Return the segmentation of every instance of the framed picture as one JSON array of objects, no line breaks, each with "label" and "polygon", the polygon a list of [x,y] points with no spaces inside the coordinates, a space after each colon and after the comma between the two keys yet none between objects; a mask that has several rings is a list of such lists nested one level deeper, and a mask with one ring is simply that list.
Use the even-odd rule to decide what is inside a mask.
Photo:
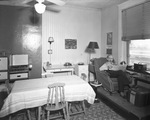
[{"label": "framed picture", "polygon": [[50,48],[48,51],[48,54],[52,54],[52,50]]},{"label": "framed picture", "polygon": [[77,40],[75,39],[65,39],[65,49],[77,49]]},{"label": "framed picture", "polygon": [[106,50],[106,54],[111,55],[112,55],[112,49],[111,48],[107,48]]},{"label": "framed picture", "polygon": [[107,33],[107,45],[112,45],[112,40],[113,36],[112,32],[108,32],[110,33]]}]

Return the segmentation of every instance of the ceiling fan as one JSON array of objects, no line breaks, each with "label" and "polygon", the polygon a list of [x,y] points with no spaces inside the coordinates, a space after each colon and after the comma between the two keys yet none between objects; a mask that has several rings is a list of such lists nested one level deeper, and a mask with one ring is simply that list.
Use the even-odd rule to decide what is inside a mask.
[{"label": "ceiling fan", "polygon": [[50,9],[48,6],[52,5],[50,6],[54,5],[63,6],[65,3],[65,1],[61,0],[23,0],[22,2],[25,4],[34,4],[34,7],[37,13],[42,14],[43,12],[44,14],[46,7],[48,10],[52,10],[52,8]]},{"label": "ceiling fan", "polygon": [[61,6],[65,5],[66,1],[67,0],[4,0],[0,1],[1,3],[2,1],[5,5],[7,2],[8,6],[10,4],[16,6],[28,6],[26,7],[30,6],[34,6],[35,9],[37,13],[41,14],[45,12],[45,9],[56,12],[55,9],[56,6]]}]

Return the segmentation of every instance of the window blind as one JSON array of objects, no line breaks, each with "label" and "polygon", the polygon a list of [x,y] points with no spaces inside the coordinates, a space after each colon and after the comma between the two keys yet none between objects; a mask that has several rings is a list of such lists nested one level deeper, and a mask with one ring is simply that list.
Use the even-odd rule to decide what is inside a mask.
[{"label": "window blind", "polygon": [[150,37],[150,2],[148,2],[144,4],[144,37],[145,39],[149,39]]},{"label": "window blind", "polygon": [[150,39],[150,2],[147,2],[143,3],[139,5],[126,9],[122,11],[122,31],[123,35],[122,36],[122,40],[126,41],[131,40],[146,39]]}]

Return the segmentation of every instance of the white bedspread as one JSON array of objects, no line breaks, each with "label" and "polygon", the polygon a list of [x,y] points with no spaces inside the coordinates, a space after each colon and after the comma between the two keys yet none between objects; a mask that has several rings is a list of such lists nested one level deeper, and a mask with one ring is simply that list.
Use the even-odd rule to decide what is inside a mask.
[{"label": "white bedspread", "polygon": [[48,93],[48,87],[47,89],[48,84],[59,82],[65,83],[65,93],[66,101],[76,101],[87,100],[88,103],[93,104],[94,102],[95,97],[95,93],[91,86],[86,82],[79,77],[75,75],[66,76],[58,76],[46,78],[33,79],[16,81],[11,92],[7,98],[0,112],[0,117],[3,117],[7,115],[15,112],[25,108],[29,108],[41,106],[45,104],[46,104]]}]

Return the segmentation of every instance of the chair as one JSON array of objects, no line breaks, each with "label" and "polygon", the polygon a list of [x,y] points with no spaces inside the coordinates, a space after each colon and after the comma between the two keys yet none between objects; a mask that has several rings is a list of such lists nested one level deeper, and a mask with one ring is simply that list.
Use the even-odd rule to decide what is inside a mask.
[{"label": "chair", "polygon": [[102,57],[100,58],[95,58],[93,61],[93,65],[95,72],[94,70],[95,74],[95,79],[100,83],[102,83],[102,85],[105,89],[109,91],[110,93],[111,94],[117,91],[118,89],[118,82],[117,78],[110,78],[108,74],[106,74],[108,73],[104,71],[100,71],[99,69],[107,60],[108,59]]},{"label": "chair", "polygon": [[4,103],[6,98],[7,98],[8,94],[7,89],[5,84],[0,84],[0,111]]},{"label": "chair", "polygon": [[9,80],[5,80],[5,85],[7,89],[7,93],[10,94],[11,90],[12,90],[13,84],[11,84],[10,85]]},{"label": "chair", "polygon": [[69,114],[72,115],[79,114],[80,113],[84,113],[86,115],[85,103],[84,99],[83,101],[78,101],[70,102],[69,105]]},{"label": "chair", "polygon": [[68,106],[66,105],[68,105],[66,101],[65,100],[64,88],[65,84],[63,83],[53,83],[55,84],[48,85],[49,90],[48,95],[47,104],[45,108],[45,109],[47,112],[47,120],[52,119],[59,117],[61,116],[59,115],[50,117],[51,110],[52,111],[57,111],[62,109],[63,111],[64,116],[65,120],[67,120],[67,117],[69,120],[68,116],[69,118],[68,110]]},{"label": "chair", "polygon": [[42,77],[48,78],[46,77],[52,77],[53,75],[54,74],[49,72],[49,74],[46,69],[47,65],[46,67],[46,63],[44,63],[43,66],[43,70]]}]

